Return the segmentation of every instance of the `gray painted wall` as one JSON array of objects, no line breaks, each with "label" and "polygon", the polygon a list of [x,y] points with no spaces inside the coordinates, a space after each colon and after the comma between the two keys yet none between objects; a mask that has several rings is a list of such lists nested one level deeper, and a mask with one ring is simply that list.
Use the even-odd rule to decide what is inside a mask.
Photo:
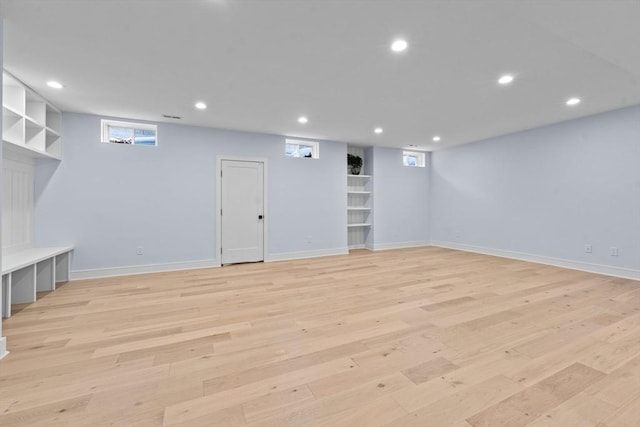
[{"label": "gray painted wall", "polygon": [[[542,256],[591,264],[640,270],[640,105],[602,114],[443,150],[432,153],[432,204],[431,233],[433,241]],[[611,246],[619,247],[619,257],[608,255]],[[584,244],[592,244],[593,253],[585,253]]]},{"label": "gray painted wall", "polygon": [[374,217],[373,238],[373,249],[380,249],[424,244],[428,244],[429,238],[428,218],[429,212],[429,183],[430,161],[427,153],[426,168],[403,166],[402,150],[389,148],[374,147],[368,152],[372,154],[373,194],[373,213]]},{"label": "gray painted wall", "polygon": [[[74,245],[73,271],[212,260],[219,259],[215,242],[217,154],[268,158],[268,175],[269,255],[284,257],[298,253],[310,255],[333,251],[346,251],[346,143],[321,141],[320,160],[284,157],[284,136],[279,136],[159,123],[157,148],[100,143],[100,116],[66,113],[63,117],[64,143],[64,161],[41,163],[35,172],[35,236],[37,246]],[[144,255],[136,255],[136,246],[144,246]]]},{"label": "gray painted wall", "polygon": [[[373,230],[366,244],[377,249],[406,246],[431,241],[467,248],[533,256],[640,271],[640,106],[638,106],[434,152],[427,159],[427,168],[402,167],[401,150],[375,147],[365,150],[368,165],[364,172],[373,174]],[[283,151],[285,137],[160,123],[158,148],[100,144],[100,116],[65,113],[64,118],[65,150],[63,162],[42,162],[36,171],[36,244],[43,246],[69,244],[75,247],[73,271],[216,260],[215,233],[215,205],[216,155],[227,155],[268,158],[269,164],[269,254],[274,258],[303,257],[347,250],[345,169],[346,143],[322,141],[319,160],[285,158]],[[619,249],[618,257],[608,255],[611,245]],[[136,246],[145,246],[143,256],[135,255]],[[584,253],[585,243],[593,246],[593,254]]]}]

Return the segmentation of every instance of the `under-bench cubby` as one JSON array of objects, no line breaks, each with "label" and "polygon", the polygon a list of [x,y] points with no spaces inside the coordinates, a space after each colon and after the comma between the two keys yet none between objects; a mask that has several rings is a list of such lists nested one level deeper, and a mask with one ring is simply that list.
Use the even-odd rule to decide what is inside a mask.
[{"label": "under-bench cubby", "polygon": [[71,247],[53,247],[51,248],[31,248],[8,255],[3,255],[2,260],[2,317],[7,318],[11,316],[11,305],[35,302],[37,292],[54,291],[57,283],[69,281]]}]

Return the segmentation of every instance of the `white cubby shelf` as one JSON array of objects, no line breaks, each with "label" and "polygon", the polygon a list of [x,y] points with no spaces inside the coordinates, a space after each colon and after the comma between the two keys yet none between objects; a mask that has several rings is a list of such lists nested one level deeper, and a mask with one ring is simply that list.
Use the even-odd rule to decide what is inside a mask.
[{"label": "white cubby shelf", "polygon": [[62,112],[42,97],[9,73],[4,70],[3,75],[3,97],[2,101],[3,115],[2,135],[3,141],[3,148],[6,153],[34,159],[45,159],[62,160]]},{"label": "white cubby shelf", "polygon": [[54,291],[57,283],[69,281],[70,257],[73,247],[51,247],[49,248],[28,248],[12,254],[2,256],[2,294],[3,298],[2,317],[7,318],[11,316],[11,304],[31,303],[36,301],[37,292]]},{"label": "white cubby shelf", "polygon": [[2,132],[3,176],[11,177],[11,184],[3,187],[3,209],[7,208],[11,215],[4,215],[2,219],[2,228],[12,233],[3,233],[2,240],[1,286],[2,298],[2,317],[9,317],[11,313],[11,305],[35,302],[38,292],[52,291],[56,289],[56,283],[69,281],[70,259],[73,247],[54,247],[42,248],[34,247],[33,224],[34,202],[34,179],[37,159],[47,159],[60,161],[62,157],[62,112],[10,73],[3,71],[2,93],[2,107],[3,115]]},{"label": "white cubby shelf", "polygon": [[[348,243],[349,249],[358,249],[365,248],[372,225],[372,175],[366,174],[358,175],[347,173],[347,225]],[[364,151],[357,148],[352,148],[353,153],[364,158]]]}]

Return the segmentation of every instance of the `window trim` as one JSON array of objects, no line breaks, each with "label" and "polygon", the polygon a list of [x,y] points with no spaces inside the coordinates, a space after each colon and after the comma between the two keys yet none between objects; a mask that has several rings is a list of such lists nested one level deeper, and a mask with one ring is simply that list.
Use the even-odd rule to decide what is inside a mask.
[{"label": "window trim", "polygon": [[[121,144],[124,145],[153,146],[158,146],[158,125],[156,124],[141,123],[135,122],[101,119],[101,142],[110,144],[114,143],[109,140],[109,127],[119,127],[132,129],[134,135],[132,144]],[[155,132],[155,145],[143,144],[135,144],[135,130],[151,130]]]},{"label": "window trim", "polygon": [[[403,150],[402,155],[402,162],[403,166],[412,167],[422,167],[422,168],[426,167],[426,153],[424,152],[408,150]],[[416,165],[412,165],[406,164],[404,159],[408,156],[412,156],[416,157],[417,163],[416,161]]]},{"label": "window trim", "polygon": [[[285,157],[294,158],[304,158],[319,159],[319,142],[315,141],[311,141],[295,139],[285,139]],[[286,153],[286,149],[287,145],[298,145],[298,150],[299,152],[300,146],[311,147],[311,151],[312,155],[311,157],[299,156],[288,156]]]}]

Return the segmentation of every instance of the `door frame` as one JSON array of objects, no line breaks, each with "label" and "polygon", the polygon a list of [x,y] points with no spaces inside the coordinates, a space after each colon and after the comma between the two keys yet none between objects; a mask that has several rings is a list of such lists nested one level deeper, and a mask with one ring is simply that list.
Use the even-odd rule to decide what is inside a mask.
[{"label": "door frame", "polygon": [[222,221],[221,210],[221,195],[222,181],[219,176],[222,170],[222,161],[233,161],[263,163],[263,243],[263,262],[267,262],[269,257],[269,225],[270,216],[268,206],[268,158],[247,157],[228,155],[216,155],[216,168],[215,172],[216,190],[215,200],[216,204],[216,230],[215,235],[216,248],[215,246],[217,264],[222,266],[221,239],[221,225]]}]

